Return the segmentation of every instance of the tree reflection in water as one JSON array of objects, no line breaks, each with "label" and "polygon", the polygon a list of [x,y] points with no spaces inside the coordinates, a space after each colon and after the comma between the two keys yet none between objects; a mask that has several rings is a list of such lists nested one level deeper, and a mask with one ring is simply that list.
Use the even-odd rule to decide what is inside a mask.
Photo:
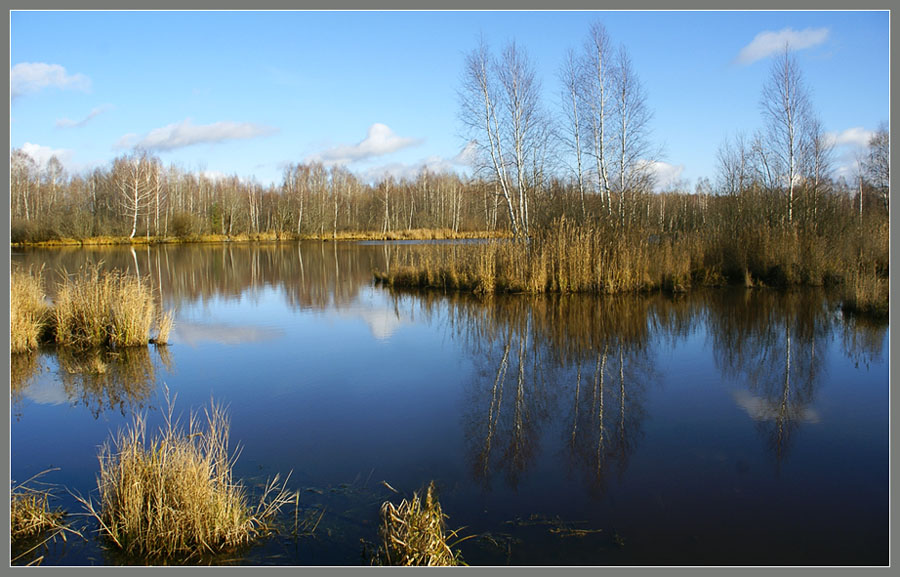
[{"label": "tree reflection in water", "polygon": [[495,477],[501,474],[509,488],[515,489],[537,460],[546,431],[560,432],[558,448],[566,451],[570,469],[582,471],[591,485],[600,488],[610,470],[625,471],[628,456],[640,439],[645,387],[655,378],[651,365],[649,350],[650,326],[664,319],[683,319],[683,315],[657,314],[656,307],[684,306],[667,299],[597,298],[577,296],[497,296],[484,300],[465,295],[411,294],[394,292],[395,308],[419,305],[418,314],[427,318],[445,314],[451,333],[462,340],[475,366],[475,379],[467,386],[466,414],[464,418],[468,460],[473,477],[489,489]]},{"label": "tree reflection in water", "polygon": [[826,364],[825,351],[837,330],[844,344],[844,351],[850,359],[879,355],[886,326],[844,322],[835,313],[822,292],[813,290],[795,291],[784,293],[754,290],[718,294],[711,304],[708,319],[716,362],[723,375],[723,381],[737,383],[745,389],[735,391],[735,400],[754,420],[778,469],[783,464],[801,424],[818,422],[820,418],[815,402]]},{"label": "tree reflection in water", "polygon": [[[693,334],[702,322],[723,382],[735,388],[732,397],[753,421],[778,468],[784,462],[800,425],[821,419],[814,403],[826,364],[826,349],[836,330],[840,332],[846,354],[869,359],[880,354],[884,328],[840,321],[822,291],[809,290],[785,293],[765,290],[723,289],[674,298],[660,295],[646,297],[498,296],[481,300],[470,295],[392,292],[395,310],[415,309],[433,322],[447,322],[453,336],[462,339],[476,368],[474,381],[468,386],[465,432],[471,475],[489,489],[498,474],[514,490],[533,467],[541,450],[558,450],[566,455],[570,471],[578,471],[595,494],[602,495],[611,474],[622,476],[642,436],[647,387],[654,383],[665,385],[666,379],[655,370],[656,347],[670,347]],[[556,447],[539,446],[553,441],[542,432],[560,430]]]}]

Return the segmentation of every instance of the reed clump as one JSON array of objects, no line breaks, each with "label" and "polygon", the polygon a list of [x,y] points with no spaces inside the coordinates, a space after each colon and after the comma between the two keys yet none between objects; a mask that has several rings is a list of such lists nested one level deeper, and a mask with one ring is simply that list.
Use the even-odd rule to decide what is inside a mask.
[{"label": "reed clump", "polygon": [[858,267],[844,284],[842,299],[842,310],[851,313],[860,313],[875,317],[887,317],[889,313],[889,291],[888,280],[880,277],[874,265]]},{"label": "reed clump", "polygon": [[445,524],[446,517],[437,499],[435,486],[433,480],[426,489],[423,496],[415,492],[410,500],[404,498],[398,506],[388,501],[382,505],[381,512],[382,523],[379,531],[382,543],[377,560],[378,564],[406,566],[453,566],[462,564],[459,553],[452,550],[448,540],[456,536],[458,531],[447,531]]},{"label": "reed clump", "polygon": [[85,266],[75,275],[64,274],[53,309],[53,324],[55,340],[58,345],[85,348],[104,346],[114,347],[125,347],[145,345],[150,341],[150,331],[154,321],[156,309],[149,282],[117,270],[106,271],[99,265]]},{"label": "reed clump", "polygon": [[[53,469],[40,472],[21,484],[13,484],[10,495],[10,540],[12,557],[11,562],[15,563],[33,553],[46,543],[59,537],[66,541],[66,534],[70,533],[81,536],[78,532],[67,525],[63,520],[65,515],[61,509],[50,509],[51,489],[37,480]],[[28,564],[38,564],[42,559],[41,555]]]},{"label": "reed clump", "polygon": [[35,350],[38,346],[45,333],[49,316],[49,309],[44,301],[43,280],[42,271],[25,271],[16,269],[11,271],[10,286],[10,345],[12,353],[21,353]]},{"label": "reed clump", "polygon": [[277,476],[266,486],[258,503],[252,507],[246,488],[233,479],[234,457],[228,451],[229,421],[223,408],[214,404],[205,413],[205,427],[201,427],[196,414],[191,414],[186,431],[173,418],[173,402],[169,402],[165,423],[154,438],[147,437],[145,415],[136,416],[132,424],[102,446],[99,456],[100,472],[98,478],[99,506],[88,499],[81,499],[89,514],[99,522],[101,533],[125,553],[143,558],[182,561],[231,550],[249,544],[272,531],[271,522],[282,506],[293,499]]}]

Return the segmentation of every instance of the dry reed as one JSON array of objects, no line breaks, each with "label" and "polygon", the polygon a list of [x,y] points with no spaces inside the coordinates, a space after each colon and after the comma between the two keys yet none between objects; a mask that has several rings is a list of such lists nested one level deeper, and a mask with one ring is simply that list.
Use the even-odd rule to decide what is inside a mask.
[{"label": "dry reed", "polygon": [[269,523],[283,506],[293,500],[277,477],[267,484],[257,505],[251,507],[247,492],[242,484],[233,480],[232,473],[235,458],[228,453],[229,421],[223,409],[215,404],[205,411],[206,427],[200,428],[196,413],[191,415],[186,432],[173,418],[174,400],[169,403],[165,423],[156,437],[148,439],[145,416],[136,416],[131,426],[103,445],[99,454],[100,470],[98,479],[99,509],[88,498],[81,499],[89,514],[99,521],[101,533],[127,554],[145,558],[184,561],[241,547],[269,533],[272,529]]},{"label": "dry reed", "polygon": [[880,278],[874,266],[859,267],[845,283],[843,288],[842,309],[847,312],[865,314],[875,317],[888,317],[889,311],[888,280]]},{"label": "dry reed", "polygon": [[452,566],[462,564],[459,553],[454,553],[447,539],[457,536],[457,531],[449,531],[444,527],[446,518],[436,497],[435,485],[432,481],[426,489],[424,499],[416,492],[410,500],[404,499],[396,506],[387,500],[381,507],[382,524],[379,531],[383,543],[376,561],[384,565],[417,566]]},{"label": "dry reed", "polygon": [[10,281],[10,345],[12,353],[17,353],[31,351],[36,349],[45,330],[48,317],[48,308],[44,302],[42,271],[32,271],[12,270]]},{"label": "dry reed", "polygon": [[[66,538],[66,532],[81,535],[63,522],[64,513],[60,510],[51,510],[49,504],[52,494],[50,488],[39,488],[33,485],[42,484],[36,480],[53,469],[41,472],[22,483],[14,485],[11,490],[10,514],[11,548],[13,553],[12,562],[16,562],[33,552],[46,543],[58,537]],[[39,557],[31,563],[39,563],[43,557]]]},{"label": "dry reed", "polygon": [[174,315],[173,311],[165,311],[157,320],[157,336],[150,340],[151,342],[157,345],[167,345],[170,334],[174,324]]},{"label": "dry reed", "polygon": [[59,288],[53,314],[56,344],[84,348],[101,346],[122,347],[146,345],[150,338],[150,331],[155,315],[155,306],[149,282],[116,270],[104,271],[100,265],[83,267],[75,277],[63,273],[63,281]]}]

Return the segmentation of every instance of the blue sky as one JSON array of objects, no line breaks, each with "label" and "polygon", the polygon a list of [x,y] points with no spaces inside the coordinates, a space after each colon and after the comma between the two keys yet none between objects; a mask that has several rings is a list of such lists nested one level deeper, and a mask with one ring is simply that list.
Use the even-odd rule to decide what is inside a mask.
[{"label": "blue sky", "polygon": [[652,140],[664,149],[661,179],[682,178],[691,186],[701,177],[715,178],[715,153],[724,138],[743,130],[748,136],[762,124],[758,100],[771,63],[766,48],[792,40],[815,109],[837,144],[837,164],[847,169],[854,152],[889,114],[889,13],[876,12],[199,12],[12,12],[11,17],[11,66],[10,143],[42,161],[54,152],[71,172],[106,165],[138,144],[151,149],[166,163],[175,163],[188,170],[253,177],[265,184],[280,181],[284,164],[314,159],[341,163],[366,178],[380,173],[411,174],[421,166],[465,170],[453,161],[466,144],[460,133],[457,96],[465,53],[475,47],[481,34],[497,50],[512,39],[529,53],[542,83],[545,108],[558,112],[561,89],[557,74],[567,50],[583,44],[591,21],[603,22],[612,40],[627,47],[653,113]]}]

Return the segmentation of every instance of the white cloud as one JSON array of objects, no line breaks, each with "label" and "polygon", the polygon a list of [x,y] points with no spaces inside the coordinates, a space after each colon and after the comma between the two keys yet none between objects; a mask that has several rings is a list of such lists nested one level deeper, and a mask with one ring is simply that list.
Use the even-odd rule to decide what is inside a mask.
[{"label": "white cloud", "polygon": [[651,172],[654,176],[655,190],[667,190],[679,182],[684,170],[684,165],[674,165],[660,161],[651,161],[649,167]]},{"label": "white cloud", "polygon": [[210,180],[216,181],[226,179],[227,175],[221,171],[213,170],[203,170],[200,174],[206,178]]},{"label": "white cloud", "polygon": [[853,127],[838,133],[832,132],[826,133],[827,142],[834,146],[838,146],[851,145],[866,148],[875,131],[866,130],[861,127]]},{"label": "white cloud", "polygon": [[[780,403],[780,398],[776,401],[755,396],[743,390],[735,390],[732,394],[737,405],[744,409],[753,420],[760,421],[774,421],[785,416],[785,409]],[[815,409],[808,407],[787,407],[786,414],[788,419],[806,423],[819,423],[822,419]]]},{"label": "white cloud", "polygon": [[319,161],[329,165],[334,164],[342,165],[363,160],[385,155],[420,143],[421,139],[396,136],[388,126],[377,122],[369,127],[366,138],[354,145],[341,145],[310,156],[307,160],[314,161]]},{"label": "white cloud", "polygon": [[834,171],[835,177],[843,177],[849,180],[855,179],[859,169],[859,161],[862,154],[863,156],[870,140],[875,132],[859,127],[853,127],[839,132],[829,132],[825,133],[826,142],[835,148],[835,167]]},{"label": "white cloud", "polygon": [[12,99],[27,94],[37,92],[48,87],[86,91],[90,90],[90,81],[88,77],[82,74],[68,74],[63,66],[57,64],[37,63],[18,63],[10,69],[10,94]]},{"label": "white cloud", "polygon": [[34,403],[45,405],[58,405],[70,402],[70,398],[61,381],[41,378],[36,380],[25,389],[23,394]]},{"label": "white cloud", "polygon": [[77,121],[66,118],[57,120],[56,127],[61,128],[81,127],[100,114],[110,109],[112,107],[108,105],[103,105],[92,109],[86,117]]},{"label": "white cloud", "polygon": [[827,39],[829,32],[828,28],[809,28],[798,31],[788,28],[777,31],[765,31],[760,33],[746,46],[739,53],[737,59],[738,63],[745,65],[761,60],[784,49],[786,43],[791,50],[800,50],[812,47],[822,43]]},{"label": "white cloud", "polygon": [[21,146],[21,150],[29,156],[42,168],[48,163],[51,157],[56,156],[59,161],[64,165],[68,164],[71,159],[71,150],[67,149],[54,149],[50,147],[26,142]]},{"label": "white cloud", "polygon": [[469,166],[473,166],[477,156],[477,143],[473,140],[468,142],[465,146],[451,161],[455,164]]},{"label": "white cloud", "polygon": [[449,159],[436,155],[431,156],[414,163],[391,163],[375,166],[362,171],[359,175],[366,182],[378,182],[389,175],[398,180],[405,179],[415,179],[424,168],[433,173],[450,173],[459,172],[459,168],[468,169],[473,163],[477,145],[473,142],[469,142],[459,153]]},{"label": "white cloud", "polygon": [[153,129],[143,137],[138,139],[137,135],[130,133],[123,136],[116,145],[120,148],[125,147],[143,148],[149,150],[166,151],[198,144],[207,143],[212,144],[229,140],[248,139],[275,133],[275,128],[250,123],[225,121],[204,125],[194,125],[189,118],[179,123],[175,123],[159,128]]},{"label": "white cloud", "polygon": [[216,324],[205,324],[182,321],[175,325],[172,335],[171,341],[195,346],[199,343],[208,341],[231,345],[253,342],[262,342],[277,339],[284,336],[284,331],[281,329],[259,326],[248,325],[244,326],[233,326],[220,323]]}]

